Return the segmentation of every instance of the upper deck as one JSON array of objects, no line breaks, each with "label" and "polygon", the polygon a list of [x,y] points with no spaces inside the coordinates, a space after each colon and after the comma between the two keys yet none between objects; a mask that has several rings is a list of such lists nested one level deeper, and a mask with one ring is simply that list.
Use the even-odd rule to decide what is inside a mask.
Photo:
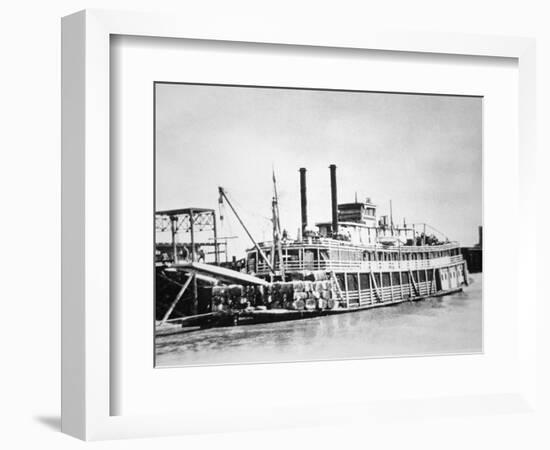
[{"label": "upper deck", "polygon": [[[283,268],[285,272],[316,271],[388,271],[429,269],[442,267],[463,261],[458,242],[452,242],[436,245],[426,245],[422,246],[406,245],[387,246],[378,244],[367,246],[356,245],[346,241],[340,241],[329,238],[319,238],[300,241],[282,241],[282,252]],[[257,250],[252,249],[247,252],[247,272],[259,275],[269,275],[271,272],[268,266],[258,254]],[[273,242],[262,242],[260,247],[268,259],[272,261]],[[274,267],[276,273],[281,273],[281,263],[275,258]]]}]

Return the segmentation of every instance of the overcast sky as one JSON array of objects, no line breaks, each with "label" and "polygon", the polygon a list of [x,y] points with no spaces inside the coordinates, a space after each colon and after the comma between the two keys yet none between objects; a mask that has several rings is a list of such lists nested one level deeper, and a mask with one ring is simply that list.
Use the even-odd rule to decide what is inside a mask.
[{"label": "overcast sky", "polygon": [[[308,208],[309,224],[331,220],[329,164],[337,164],[339,203],[354,201],[355,191],[360,200],[370,196],[378,207],[378,216],[389,213],[389,199],[393,200],[394,222],[427,222],[464,246],[477,243],[477,226],[482,223],[482,98],[352,92],[162,84],[156,84],[156,210],[194,206],[218,209],[217,187],[223,185],[252,234],[259,240],[271,240],[271,209],[272,187],[271,170],[275,168],[280,198],[281,225],[294,237],[300,224],[299,167],[307,167]],[[230,251],[239,257],[250,242],[227,206],[219,235],[240,237],[230,242]]]}]

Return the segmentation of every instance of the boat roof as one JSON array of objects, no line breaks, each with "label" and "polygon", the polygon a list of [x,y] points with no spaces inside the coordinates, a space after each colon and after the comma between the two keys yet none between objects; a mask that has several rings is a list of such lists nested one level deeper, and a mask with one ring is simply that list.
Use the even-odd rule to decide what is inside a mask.
[{"label": "boat roof", "polygon": [[358,202],[342,203],[338,204],[338,208],[341,209],[351,209],[356,208],[359,206],[375,207],[378,206],[370,201],[366,201],[364,202]]},{"label": "boat roof", "polygon": [[184,263],[172,264],[167,266],[166,270],[175,270],[192,271],[204,274],[211,275],[233,282],[240,282],[257,285],[267,286],[269,283],[263,279],[230,269],[205,263],[191,262],[186,262]]},{"label": "boat roof", "polygon": [[216,211],[214,209],[202,208],[196,208],[190,207],[192,208],[188,208],[174,209],[168,210],[156,211],[155,215],[165,215],[170,216],[187,214],[196,213],[208,212],[212,212]]}]

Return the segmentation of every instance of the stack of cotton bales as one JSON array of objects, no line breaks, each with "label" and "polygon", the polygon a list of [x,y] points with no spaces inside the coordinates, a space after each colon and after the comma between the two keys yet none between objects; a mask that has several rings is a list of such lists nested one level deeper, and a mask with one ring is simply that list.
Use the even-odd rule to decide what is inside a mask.
[{"label": "stack of cotton bales", "polygon": [[329,274],[325,271],[314,271],[309,274],[308,273],[307,279],[311,280],[312,281],[324,281],[329,280]]},{"label": "stack of cotton bales", "polygon": [[244,286],[235,284],[227,286],[213,286],[212,291],[212,311],[228,311],[232,309],[244,309],[251,306],[256,307],[260,306],[273,309],[308,310],[322,310],[338,308],[339,304],[331,281],[327,280],[312,281],[308,280],[296,281],[286,282],[275,282],[266,287],[260,286]]},{"label": "stack of cotton bales", "polygon": [[224,311],[228,310],[230,306],[229,303],[229,286],[212,286],[212,311]]},{"label": "stack of cotton bales", "polygon": [[241,309],[249,306],[248,298],[245,294],[246,289],[242,285],[235,284],[227,286],[214,286],[212,289],[212,311],[226,311],[230,309]]},{"label": "stack of cotton bales", "polygon": [[292,300],[294,292],[293,282],[276,282],[271,285],[270,293],[271,301],[269,307],[272,309],[276,309],[287,308],[288,302]]},{"label": "stack of cotton bales", "polygon": [[292,298],[287,303],[286,307],[289,309],[303,310],[308,308],[308,304],[311,300],[311,281],[294,281],[293,284],[294,289],[294,294]]},{"label": "stack of cotton bales", "polygon": [[300,310],[330,309],[334,307],[335,303],[332,299],[332,289],[330,281],[322,280],[324,281],[296,281],[292,282],[293,286],[293,294],[291,302],[287,299],[285,307],[289,309]]},{"label": "stack of cotton bales", "polygon": [[264,304],[265,300],[265,291],[264,286],[258,285],[250,285],[244,287],[244,295],[249,306],[259,306]]},{"label": "stack of cotton bales", "polygon": [[318,309],[332,309],[332,301],[329,308],[329,300],[331,300],[331,283],[328,281],[317,281],[312,284],[313,290],[313,295],[316,301]]}]

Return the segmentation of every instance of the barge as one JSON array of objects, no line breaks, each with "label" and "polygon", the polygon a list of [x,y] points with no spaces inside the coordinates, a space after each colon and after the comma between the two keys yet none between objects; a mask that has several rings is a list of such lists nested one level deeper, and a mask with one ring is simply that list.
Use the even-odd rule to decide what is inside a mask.
[{"label": "barge", "polygon": [[[245,226],[223,188],[219,187],[219,202],[229,206],[248,235],[253,245],[246,251],[246,258],[237,266],[221,262],[217,253],[216,220],[214,210],[197,210],[203,215],[210,214],[214,225],[214,247],[215,260],[213,264],[198,261],[196,257],[197,249],[193,241],[184,261],[179,261],[174,237],[177,231],[173,227],[172,258],[164,254],[162,260],[157,262],[157,286],[168,283],[176,294],[162,313],[158,312],[159,301],[157,289],[157,318],[159,325],[169,322],[184,327],[204,327],[238,325],[310,318],[325,315],[338,314],[391,305],[459,292],[468,284],[468,267],[460,251],[460,243],[428,233],[429,227],[425,224],[418,225],[394,224],[393,215],[377,217],[377,207],[369,198],[351,203],[338,203],[337,193],[336,166],[330,165],[331,196],[331,221],[308,225],[306,169],[300,168],[301,226],[296,238],[292,239],[281,229],[276,181],[273,175],[272,221],[274,234],[270,241],[257,242]],[[178,224],[178,219],[165,212],[156,214],[165,218],[165,223]],[[192,210],[187,222],[193,239],[193,224],[197,222]],[[184,304],[176,318],[171,317],[180,301]]]}]

